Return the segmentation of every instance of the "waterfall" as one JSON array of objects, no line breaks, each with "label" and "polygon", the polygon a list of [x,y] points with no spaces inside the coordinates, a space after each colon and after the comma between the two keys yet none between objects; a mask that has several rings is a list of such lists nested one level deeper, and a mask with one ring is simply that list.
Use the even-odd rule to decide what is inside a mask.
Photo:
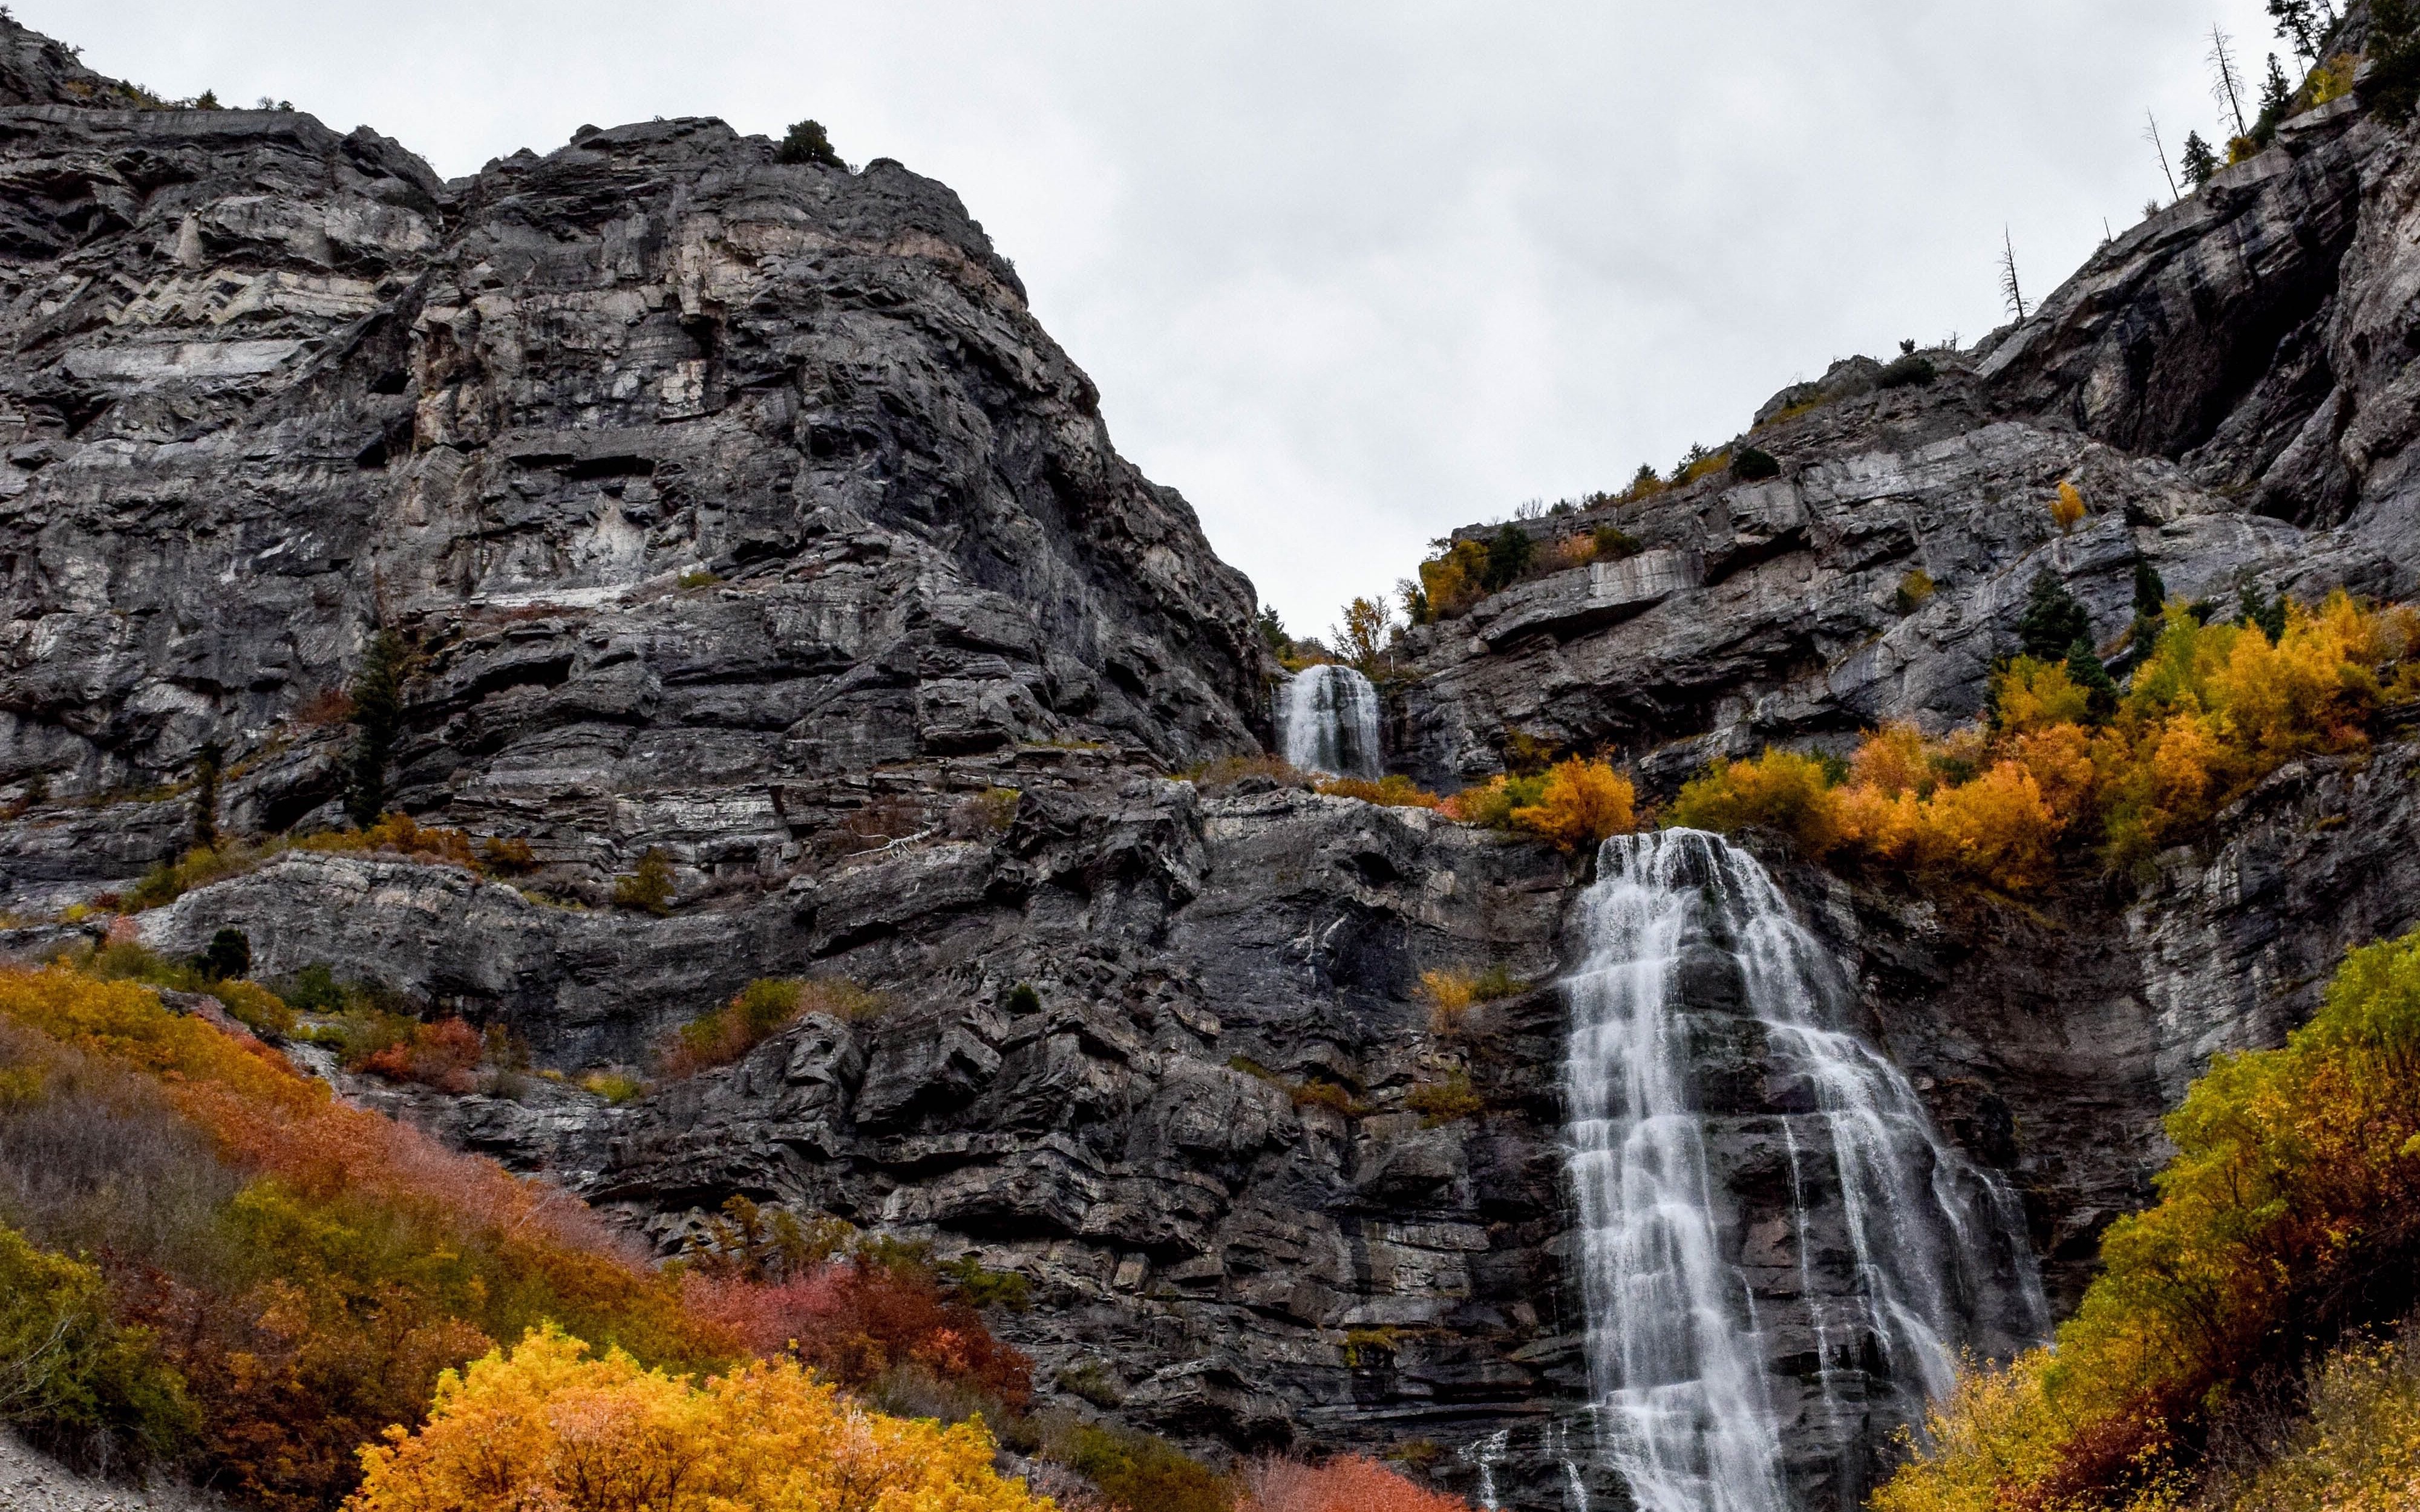
[{"label": "waterfall", "polygon": [[1351,667],[1322,665],[1307,669],[1286,683],[1275,707],[1281,753],[1290,766],[1339,776],[1375,779],[1382,775],[1376,693],[1368,679]]},{"label": "waterfall", "polygon": [[1951,1385],[1960,1349],[2001,1355],[2043,1333],[2047,1315],[2011,1196],[1941,1140],[1904,1073],[1846,1026],[1849,994],[1837,965],[1795,920],[1772,879],[1753,858],[1713,835],[1676,829],[1608,840],[1581,909],[1590,953],[1568,983],[1572,1020],[1565,1074],[1571,1165],[1579,1215],[1587,1359],[1598,1455],[1626,1481],[1641,1512],[1794,1512],[1812,1475],[1858,1476],[1857,1447],[1880,1426],[1907,1421]]}]

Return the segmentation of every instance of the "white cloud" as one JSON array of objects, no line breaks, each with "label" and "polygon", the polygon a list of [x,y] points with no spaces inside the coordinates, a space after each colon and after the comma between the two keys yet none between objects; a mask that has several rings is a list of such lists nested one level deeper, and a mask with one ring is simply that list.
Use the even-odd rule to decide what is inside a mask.
[{"label": "white cloud", "polygon": [[365,121],[457,176],[523,146],[548,151],[580,124],[708,114],[763,132],[813,114],[851,161],[888,155],[953,184],[1028,281],[1039,316],[1095,378],[1121,449],[1195,502],[1214,542],[1298,628],[1325,627],[1342,600],[1407,574],[1429,536],[1529,499],[1620,485],[1642,459],[1668,466],[1692,441],[1728,439],[1768,393],[1841,356],[1998,324],[1993,262],[2006,224],[2037,296],[2165,190],[2140,127],[2153,107],[2176,152],[2189,126],[2217,134],[2203,63],[2213,16],[2235,35],[2251,75],[2273,43],[2260,0],[2041,0],[1989,7],[1926,0],[1542,1],[1528,4],[898,0],[842,7],[741,0],[427,0],[406,8],[317,0],[15,0],[21,21],[85,48],[89,65],[168,93],[289,99],[342,129]]}]

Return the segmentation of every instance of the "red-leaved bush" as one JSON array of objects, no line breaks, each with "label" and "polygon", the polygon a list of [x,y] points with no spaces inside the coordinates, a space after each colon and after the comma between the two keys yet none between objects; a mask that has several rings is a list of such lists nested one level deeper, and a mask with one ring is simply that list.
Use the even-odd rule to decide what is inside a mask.
[{"label": "red-leaved bush", "polygon": [[1254,1461],[1245,1470],[1246,1494],[1237,1512],[1468,1512],[1467,1504],[1459,1498],[1422,1488],[1366,1457],[1346,1455],[1315,1466],[1290,1459],[1270,1458]]},{"label": "red-leaved bush", "polygon": [[717,1278],[694,1271],[683,1277],[682,1300],[690,1317],[728,1332],[752,1355],[791,1353],[827,1379],[856,1388],[869,1387],[893,1369],[921,1368],[941,1379],[974,1385],[1020,1412],[1032,1402],[1031,1363],[1021,1352],[997,1339],[972,1306],[946,1299],[930,1272],[860,1258],[825,1263],[784,1282],[760,1283]]},{"label": "red-leaved bush", "polygon": [[476,1071],[486,1048],[479,1033],[458,1016],[433,1023],[413,1026],[407,1038],[377,1051],[363,1061],[359,1069],[395,1081],[412,1082],[458,1094],[473,1090],[477,1085]]}]

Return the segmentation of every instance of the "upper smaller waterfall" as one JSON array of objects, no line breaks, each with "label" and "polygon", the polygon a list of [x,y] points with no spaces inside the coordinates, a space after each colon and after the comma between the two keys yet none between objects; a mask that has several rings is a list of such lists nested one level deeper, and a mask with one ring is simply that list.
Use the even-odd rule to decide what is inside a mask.
[{"label": "upper smaller waterfall", "polygon": [[1375,779],[1382,775],[1376,693],[1369,680],[1353,668],[1330,664],[1307,669],[1285,683],[1276,701],[1275,712],[1281,754],[1291,766],[1337,776]]}]

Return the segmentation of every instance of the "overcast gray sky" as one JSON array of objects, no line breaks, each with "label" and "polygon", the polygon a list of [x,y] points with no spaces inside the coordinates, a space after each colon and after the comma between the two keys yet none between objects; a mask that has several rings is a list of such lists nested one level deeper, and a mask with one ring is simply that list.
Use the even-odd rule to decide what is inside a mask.
[{"label": "overcast gray sky", "polygon": [[1039,316],[1096,380],[1119,448],[1193,501],[1213,541],[1299,632],[1327,627],[1342,600],[1409,574],[1429,538],[1523,501],[1619,486],[1643,459],[1668,468],[1690,442],[1728,440],[1769,393],[1849,354],[1890,352],[1900,337],[1973,339],[2003,319],[1993,270],[2005,224],[2030,296],[2045,293],[2165,186],[2142,130],[2152,108],[2175,154],[2189,128],[2218,133],[2205,61],[2213,22],[2233,35],[2255,79],[2274,41],[2260,0],[1597,0],[1591,3],[1045,0],[13,0],[19,20],[84,48],[86,64],[172,96],[287,99],[341,130],[367,122],[456,177],[523,146],[551,151],[582,124],[708,114],[758,132],[813,115],[852,162],[887,155],[952,184],[1026,278]]}]

